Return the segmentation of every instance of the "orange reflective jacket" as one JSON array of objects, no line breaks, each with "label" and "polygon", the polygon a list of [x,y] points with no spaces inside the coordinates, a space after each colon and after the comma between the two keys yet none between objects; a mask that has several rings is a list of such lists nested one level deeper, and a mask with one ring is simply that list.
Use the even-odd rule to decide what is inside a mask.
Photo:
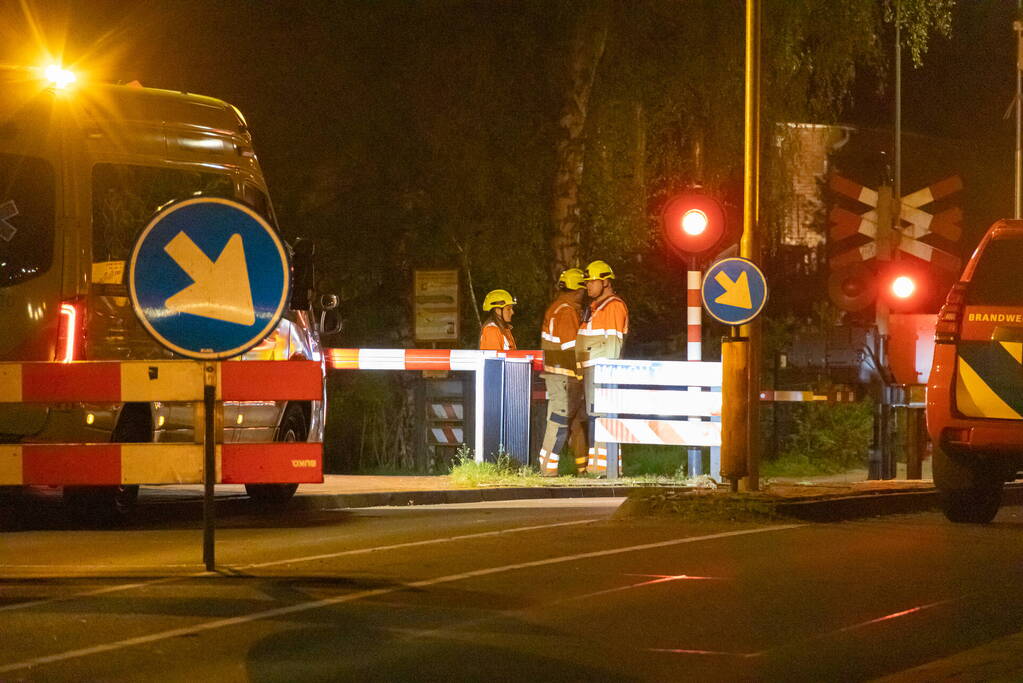
[{"label": "orange reflective jacket", "polygon": [[480,337],[479,346],[480,350],[489,350],[500,351],[515,350],[516,346],[510,325],[506,325],[503,330],[494,321],[490,321],[483,326]]},{"label": "orange reflective jacket", "polygon": [[565,375],[573,377],[577,376],[575,353],[576,339],[580,323],[581,308],[575,303],[556,299],[546,310],[541,335],[542,339],[541,346],[544,353],[544,372]]},{"label": "orange reflective jacket", "polygon": [[628,310],[624,301],[616,295],[612,295],[600,301],[591,302],[588,320],[582,324],[578,332],[576,348],[576,358],[581,368],[593,365],[594,361],[601,358],[614,359],[620,358],[625,337],[628,333]]}]

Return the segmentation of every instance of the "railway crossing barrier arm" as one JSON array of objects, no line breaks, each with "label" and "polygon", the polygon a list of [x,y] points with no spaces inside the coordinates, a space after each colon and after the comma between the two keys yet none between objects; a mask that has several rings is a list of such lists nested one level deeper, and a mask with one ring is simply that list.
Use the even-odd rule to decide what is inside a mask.
[{"label": "railway crossing barrier arm", "polygon": [[474,448],[476,462],[483,462],[486,457],[502,449],[526,464],[530,456],[529,433],[529,381],[532,373],[541,371],[543,367],[543,351],[519,350],[505,352],[453,349],[408,349],[332,348],[325,351],[330,370],[441,371],[473,373],[471,384],[474,388],[470,411],[467,405],[462,414],[467,422],[461,436]]}]

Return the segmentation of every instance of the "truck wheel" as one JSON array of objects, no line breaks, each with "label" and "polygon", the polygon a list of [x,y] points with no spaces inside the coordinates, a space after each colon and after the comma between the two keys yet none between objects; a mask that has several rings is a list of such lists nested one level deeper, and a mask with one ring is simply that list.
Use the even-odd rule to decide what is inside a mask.
[{"label": "truck wheel", "polygon": [[[272,505],[280,505],[289,501],[294,496],[299,484],[246,484],[245,488],[247,493],[252,500],[260,503]],[[292,404],[286,410],[280,426],[275,437],[275,441],[287,442],[306,441],[308,434],[304,413],[300,406]]]},{"label": "truck wheel", "polygon": [[[64,504],[75,518],[89,522],[102,524],[115,523],[127,517],[134,509],[138,499],[140,486],[136,485],[122,485],[118,486],[78,486],[64,487],[63,494]],[[128,404],[123,411],[110,441],[116,443],[147,443],[153,440],[148,404]]]},{"label": "truck wheel", "polygon": [[949,521],[957,523],[987,524],[993,520],[1000,508],[1004,483],[1003,479],[995,468],[981,460],[965,456],[954,456],[934,443],[932,452],[935,484],[939,492],[942,510]]}]

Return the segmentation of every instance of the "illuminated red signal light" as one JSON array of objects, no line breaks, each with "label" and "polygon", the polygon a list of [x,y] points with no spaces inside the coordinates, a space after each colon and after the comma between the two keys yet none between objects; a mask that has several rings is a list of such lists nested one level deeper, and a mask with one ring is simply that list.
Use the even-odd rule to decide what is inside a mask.
[{"label": "illuminated red signal light", "polygon": [[698,209],[688,209],[683,215],[681,221],[681,226],[684,232],[689,235],[696,236],[703,234],[708,226],[708,218],[705,212]]},{"label": "illuminated red signal light", "polygon": [[667,245],[680,256],[687,259],[708,254],[722,242],[726,231],[724,210],[719,202],[713,197],[698,193],[688,193],[673,197],[666,205],[662,213],[662,228]]},{"label": "illuminated red signal light", "polygon": [[891,286],[891,291],[894,296],[903,300],[908,299],[913,296],[917,289],[916,281],[908,275],[900,275],[893,280]]}]

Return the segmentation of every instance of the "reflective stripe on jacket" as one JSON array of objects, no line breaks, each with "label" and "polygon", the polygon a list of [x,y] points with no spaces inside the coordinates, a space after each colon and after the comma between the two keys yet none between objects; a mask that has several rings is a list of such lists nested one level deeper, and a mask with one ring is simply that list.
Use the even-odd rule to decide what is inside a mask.
[{"label": "reflective stripe on jacket", "polygon": [[503,330],[493,321],[488,321],[482,328],[480,337],[479,346],[480,350],[487,350],[500,351],[515,350],[516,346],[510,325],[505,326]]},{"label": "reflective stripe on jacket", "polygon": [[580,324],[580,307],[574,303],[555,300],[546,311],[541,335],[542,339],[541,346],[544,353],[544,372],[565,375],[572,377],[577,377],[575,352],[576,338]]},{"label": "reflective stripe on jacket", "polygon": [[588,367],[597,359],[620,359],[625,337],[628,333],[628,310],[624,301],[615,294],[601,301],[591,303],[588,319],[583,323],[578,332],[576,350],[576,358],[580,368]]}]

